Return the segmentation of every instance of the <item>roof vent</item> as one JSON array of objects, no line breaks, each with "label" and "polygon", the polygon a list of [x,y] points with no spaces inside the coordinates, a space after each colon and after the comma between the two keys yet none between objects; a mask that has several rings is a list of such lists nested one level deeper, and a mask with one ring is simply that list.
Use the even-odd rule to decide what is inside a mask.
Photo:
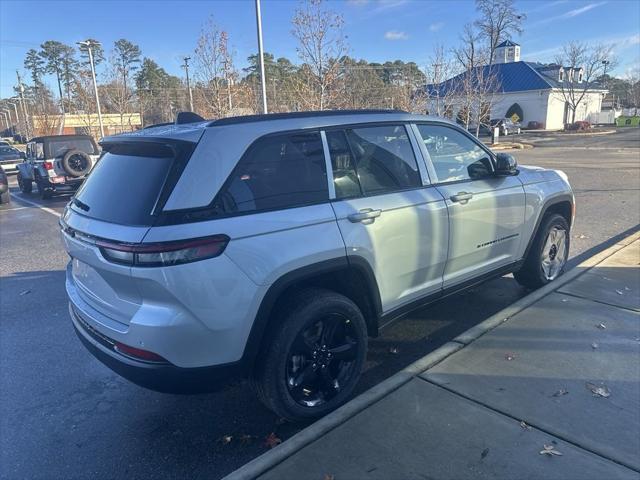
[{"label": "roof vent", "polygon": [[189,111],[184,111],[178,113],[176,117],[175,124],[178,125],[184,124],[195,123],[205,121],[205,119],[197,114],[193,112]]}]

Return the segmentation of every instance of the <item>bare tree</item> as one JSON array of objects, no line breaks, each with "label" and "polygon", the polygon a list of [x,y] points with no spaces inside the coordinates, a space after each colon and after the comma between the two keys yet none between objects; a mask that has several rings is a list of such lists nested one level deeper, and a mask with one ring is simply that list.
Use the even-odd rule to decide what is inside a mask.
[{"label": "bare tree", "polygon": [[292,20],[293,26],[292,33],[298,42],[297,50],[299,58],[303,63],[302,74],[298,83],[301,95],[300,100],[309,108],[322,110],[331,104],[339,90],[338,84],[340,77],[340,60],[347,51],[346,41],[342,30],[344,23],[343,17],[330,10],[325,9],[322,0],[307,0],[297,8]]},{"label": "bare tree", "polygon": [[453,49],[453,53],[460,67],[465,70],[469,70],[484,64],[489,63],[489,56],[488,52],[482,43],[482,34],[475,28],[473,24],[468,23],[464,27],[460,39],[461,44],[457,47]]},{"label": "bare tree", "polygon": [[229,114],[233,107],[233,96],[234,90],[233,85],[237,79],[237,71],[233,62],[233,57],[229,48],[228,34],[217,25],[211,17],[201,32],[195,52],[195,77],[197,81],[195,90],[196,104],[196,110],[208,116],[221,117]]},{"label": "bare tree", "polygon": [[572,113],[572,123],[575,122],[577,108],[585,97],[588,91],[594,88],[593,82],[603,74],[606,67],[612,68],[615,63],[612,52],[612,46],[600,44],[592,46],[586,43],[578,42],[570,42],[563,46],[560,54],[556,56],[555,62],[561,67],[568,67],[569,71],[564,74],[560,83],[560,97],[570,106]]},{"label": "bare tree", "polygon": [[517,12],[514,4],[514,0],[476,0],[476,8],[482,17],[474,22],[478,28],[482,40],[486,41],[489,50],[488,55],[488,63],[493,63],[496,47],[503,41],[509,39],[515,34],[523,33],[522,22],[526,17],[526,14]]},{"label": "bare tree", "polygon": [[640,67],[636,67],[630,71],[625,75],[625,79],[627,84],[627,90],[626,95],[629,105],[634,108],[634,115],[638,116],[638,110],[640,107]]},{"label": "bare tree", "polygon": [[440,117],[444,117],[447,106],[451,105],[451,101],[454,94],[453,90],[447,87],[447,81],[454,76],[454,62],[447,54],[445,49],[441,44],[434,47],[433,52],[429,59],[429,64],[425,70],[426,80],[425,95],[426,93],[426,108],[430,114]]}]

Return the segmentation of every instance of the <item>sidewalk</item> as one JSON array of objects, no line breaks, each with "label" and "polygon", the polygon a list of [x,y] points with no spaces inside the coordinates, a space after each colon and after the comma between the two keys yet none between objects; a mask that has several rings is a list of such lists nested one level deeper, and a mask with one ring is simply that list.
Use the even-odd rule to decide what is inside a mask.
[{"label": "sidewalk", "polygon": [[[325,417],[282,444],[229,475],[227,479],[395,479],[541,479],[640,479],[640,237],[637,233],[572,269],[557,281],[534,292]],[[558,453],[540,454],[546,448]]]}]

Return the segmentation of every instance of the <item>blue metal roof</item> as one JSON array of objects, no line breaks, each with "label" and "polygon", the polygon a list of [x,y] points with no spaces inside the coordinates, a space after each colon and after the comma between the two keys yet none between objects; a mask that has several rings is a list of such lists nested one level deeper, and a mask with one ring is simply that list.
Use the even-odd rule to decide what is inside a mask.
[{"label": "blue metal roof", "polygon": [[518,46],[520,45],[510,40],[506,40],[504,41],[498,45],[497,46],[496,48],[512,46]]},{"label": "blue metal roof", "polygon": [[[476,81],[476,76],[483,80],[494,74],[497,79],[495,93],[504,93],[537,90],[546,90],[560,87],[558,80],[549,74],[551,66],[538,63],[519,61],[478,67],[470,72],[464,72],[438,85],[426,85],[427,94],[434,95],[439,92],[440,96],[452,91],[460,90],[462,84],[468,75],[472,75],[472,81]],[[603,89],[600,85],[594,83],[590,87],[596,89]],[[483,70],[480,76],[480,69]]]}]

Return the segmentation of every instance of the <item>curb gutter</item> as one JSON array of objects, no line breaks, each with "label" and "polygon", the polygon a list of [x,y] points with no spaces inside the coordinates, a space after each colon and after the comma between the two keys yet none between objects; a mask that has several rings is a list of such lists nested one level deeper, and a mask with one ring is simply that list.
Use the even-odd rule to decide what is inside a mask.
[{"label": "curb gutter", "polygon": [[615,253],[640,238],[640,232],[635,232],[612,246],[587,259],[551,283],[534,291],[430,353],[350,401],[338,409],[304,429],[280,445],[258,457],[226,476],[223,480],[247,480],[256,478],[326,433],[332,430],[374,403],[401,387],[415,377],[495,328],[534,303],[573,280]]}]

